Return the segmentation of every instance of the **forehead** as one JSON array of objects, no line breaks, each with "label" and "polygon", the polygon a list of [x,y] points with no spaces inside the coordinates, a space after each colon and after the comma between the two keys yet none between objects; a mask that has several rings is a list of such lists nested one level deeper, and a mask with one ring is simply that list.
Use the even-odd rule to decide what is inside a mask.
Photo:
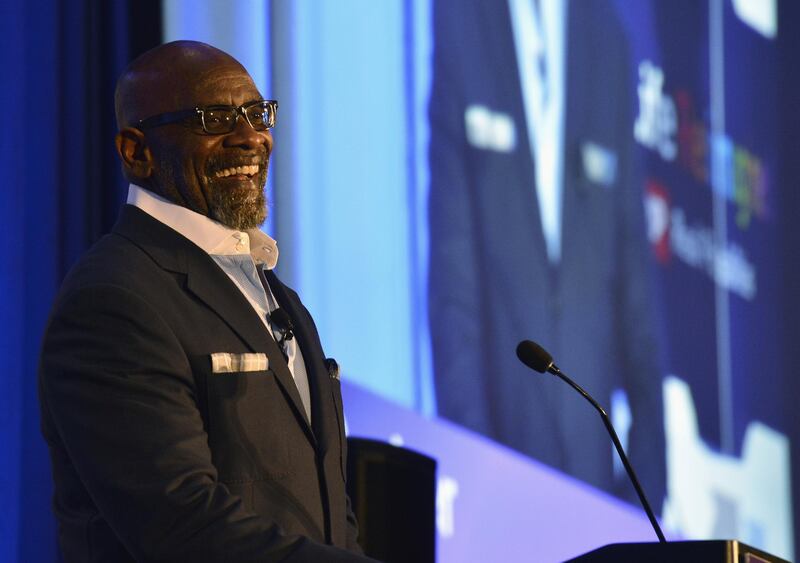
[{"label": "forehead", "polygon": [[177,89],[177,105],[181,107],[216,105],[240,105],[248,101],[261,98],[261,95],[250,77],[244,69],[240,67],[227,65],[218,67],[201,73],[195,73],[182,79],[182,87]]}]

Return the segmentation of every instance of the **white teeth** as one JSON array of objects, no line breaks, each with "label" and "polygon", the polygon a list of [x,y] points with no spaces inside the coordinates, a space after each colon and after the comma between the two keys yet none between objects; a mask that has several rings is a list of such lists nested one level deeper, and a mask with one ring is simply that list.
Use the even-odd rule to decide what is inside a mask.
[{"label": "white teeth", "polygon": [[233,175],[243,175],[252,176],[258,173],[259,169],[259,165],[247,165],[243,166],[240,166],[228,168],[215,172],[215,177],[227,177]]}]

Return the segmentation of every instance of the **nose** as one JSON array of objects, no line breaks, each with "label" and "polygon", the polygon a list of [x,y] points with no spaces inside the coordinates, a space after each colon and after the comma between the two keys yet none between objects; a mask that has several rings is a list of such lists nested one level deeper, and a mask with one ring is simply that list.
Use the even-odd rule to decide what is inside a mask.
[{"label": "nose", "polygon": [[255,149],[264,144],[268,154],[271,152],[272,144],[272,137],[269,130],[261,131],[256,131],[243,116],[238,115],[236,125],[233,131],[225,136],[224,145],[228,147],[238,147],[248,149]]}]

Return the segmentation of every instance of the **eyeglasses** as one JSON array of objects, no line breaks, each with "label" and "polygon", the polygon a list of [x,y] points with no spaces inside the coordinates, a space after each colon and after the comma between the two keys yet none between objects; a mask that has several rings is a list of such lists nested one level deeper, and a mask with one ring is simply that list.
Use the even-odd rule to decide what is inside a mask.
[{"label": "eyeglasses", "polygon": [[214,135],[227,134],[234,130],[240,114],[244,117],[253,129],[257,131],[264,131],[272,128],[275,124],[278,102],[274,100],[262,100],[247,103],[237,107],[233,106],[220,105],[197,107],[193,109],[154,115],[138,122],[138,128],[142,130],[163,125],[184,121],[191,117],[198,116],[204,132]]}]

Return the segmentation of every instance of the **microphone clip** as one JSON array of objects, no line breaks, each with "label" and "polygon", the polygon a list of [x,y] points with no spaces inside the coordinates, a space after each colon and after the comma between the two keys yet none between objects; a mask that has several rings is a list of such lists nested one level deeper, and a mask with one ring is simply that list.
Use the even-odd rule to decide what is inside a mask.
[{"label": "microphone clip", "polygon": [[294,339],[293,328],[294,330],[293,323],[287,312],[279,307],[271,312],[269,315],[269,320],[279,335],[277,342],[279,346],[284,353],[285,343]]}]

